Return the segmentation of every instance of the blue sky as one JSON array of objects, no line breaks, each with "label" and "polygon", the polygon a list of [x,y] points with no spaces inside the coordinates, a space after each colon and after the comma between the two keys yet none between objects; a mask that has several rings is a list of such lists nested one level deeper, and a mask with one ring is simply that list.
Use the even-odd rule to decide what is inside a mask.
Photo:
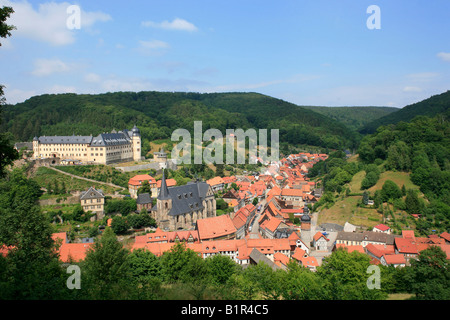
[{"label": "blue sky", "polygon": [[[147,90],[209,92],[258,92],[301,105],[346,106],[390,106],[401,107],[450,90],[450,0],[421,1],[347,0],[295,0],[267,1],[263,0],[221,1],[216,0],[152,1],[92,1],[60,2],[0,0],[0,5],[12,6],[16,11],[8,21],[17,27],[11,38],[0,40],[0,83],[6,85],[5,94],[8,103],[22,102],[32,96],[47,93],[99,93],[119,91],[143,91]],[[66,23],[72,12],[67,13],[67,8],[72,5],[80,7],[80,29],[70,29]],[[366,23],[373,13],[366,10],[371,5],[377,5],[380,10],[380,29],[369,29]]]}]

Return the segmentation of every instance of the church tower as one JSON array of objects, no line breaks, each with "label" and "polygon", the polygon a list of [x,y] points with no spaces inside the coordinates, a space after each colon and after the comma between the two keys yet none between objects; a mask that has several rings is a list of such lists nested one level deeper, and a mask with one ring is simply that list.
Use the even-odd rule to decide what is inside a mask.
[{"label": "church tower", "polygon": [[169,193],[165,177],[164,169],[163,174],[159,194],[157,198],[157,206],[156,221],[162,230],[163,229],[174,228],[170,224],[169,218],[168,214],[172,208],[172,199]]},{"label": "church tower", "polygon": [[135,125],[132,129],[131,131],[132,133],[132,142],[133,156],[133,160],[136,161],[140,161],[141,159],[141,140],[140,131]]}]

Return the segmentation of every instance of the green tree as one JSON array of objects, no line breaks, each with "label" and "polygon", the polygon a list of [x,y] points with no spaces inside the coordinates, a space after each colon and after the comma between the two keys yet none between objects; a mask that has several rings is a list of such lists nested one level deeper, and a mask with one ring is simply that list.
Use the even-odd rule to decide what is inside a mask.
[{"label": "green tree", "polygon": [[210,279],[210,283],[218,287],[223,286],[228,283],[233,274],[237,274],[239,266],[230,258],[226,256],[222,255],[215,255],[212,257],[210,257],[205,260],[207,272]]},{"label": "green tree", "polygon": [[114,233],[118,234],[122,234],[126,233],[129,228],[129,225],[127,221],[128,220],[123,217],[119,216],[114,216],[112,219],[111,223],[111,227]]},{"label": "green tree", "polygon": [[204,261],[197,253],[190,249],[188,249],[184,243],[177,243],[168,251],[164,252],[161,258],[161,262],[162,270],[165,280],[169,282],[177,282],[179,281],[187,283],[192,282],[201,282],[205,277],[207,272]]},{"label": "green tree", "polygon": [[[5,174],[5,168],[9,165],[13,163],[13,161],[19,158],[18,152],[14,149],[11,141],[12,139],[12,135],[8,133],[3,133],[3,131],[0,135],[0,177],[3,177]],[[6,38],[11,36],[11,31],[15,29],[15,27],[6,23],[6,21],[14,11],[11,7],[3,6],[0,10],[0,38]],[[0,107],[5,103],[4,92],[4,86],[0,84]],[[2,120],[1,115],[0,117],[0,123]]]},{"label": "green tree", "polygon": [[411,260],[411,268],[409,276],[411,283],[412,289],[418,299],[435,300],[450,300],[450,272],[449,265],[446,254],[439,246],[431,246],[431,247],[420,252],[417,260]]},{"label": "green tree", "polygon": [[7,174],[7,179],[0,180],[0,243],[12,247],[7,256],[1,262],[0,279],[0,299],[57,299],[66,298],[67,291],[65,285],[64,274],[59,262],[56,243],[52,240],[52,230],[49,219],[41,211],[37,201],[41,193],[39,186],[33,181],[26,178],[21,170],[16,169]]},{"label": "green tree", "polygon": [[391,180],[386,180],[382,187],[381,194],[382,197],[384,201],[386,201],[390,199],[396,199],[402,197],[402,193],[401,190],[396,183]]},{"label": "green tree", "polygon": [[316,275],[322,279],[327,299],[336,300],[373,300],[384,299],[387,297],[387,293],[379,289],[369,289],[367,285],[367,281],[369,277],[367,270],[370,265],[370,259],[367,255],[355,251],[351,253],[344,249],[338,249],[329,256],[324,259],[322,266],[318,267]]},{"label": "green tree", "polygon": [[313,272],[304,267],[298,263],[292,260],[288,265],[287,271],[282,279],[281,290],[281,295],[283,299],[292,300],[314,300],[323,299],[327,296],[321,279]]},{"label": "green tree", "polygon": [[141,188],[140,186],[137,192],[138,195],[144,193],[149,193],[151,198],[152,194],[151,189],[149,182],[146,180],[144,180],[141,184]]},{"label": "green tree", "polygon": [[95,299],[125,299],[129,298],[129,293],[134,291],[130,285],[132,279],[130,265],[128,259],[129,253],[118,240],[112,229],[107,227],[101,237],[96,239],[95,243],[88,251],[85,259],[81,267],[83,271],[82,276],[82,289],[86,298]]},{"label": "green tree", "polygon": [[405,200],[406,210],[409,214],[420,214],[422,209],[421,203],[420,202],[416,191],[411,189],[408,189]]}]

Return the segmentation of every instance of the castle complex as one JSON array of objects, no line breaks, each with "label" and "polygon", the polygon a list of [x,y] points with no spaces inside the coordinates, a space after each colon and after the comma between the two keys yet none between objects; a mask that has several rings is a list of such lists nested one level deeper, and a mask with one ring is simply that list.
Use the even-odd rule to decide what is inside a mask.
[{"label": "castle complex", "polygon": [[117,132],[114,130],[110,133],[102,133],[95,137],[91,136],[47,136],[35,137],[33,140],[34,159],[51,158],[58,158],[62,161],[97,164],[107,164],[141,160],[141,138],[139,129],[135,126],[130,130],[125,130]]}]

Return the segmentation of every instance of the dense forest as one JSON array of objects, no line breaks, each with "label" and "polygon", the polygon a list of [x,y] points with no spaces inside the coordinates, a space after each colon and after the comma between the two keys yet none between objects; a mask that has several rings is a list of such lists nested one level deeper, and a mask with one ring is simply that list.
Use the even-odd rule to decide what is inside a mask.
[{"label": "dense forest", "polygon": [[321,114],[275,98],[256,93],[214,93],[208,94],[173,92],[119,92],[93,95],[62,94],[36,96],[15,105],[4,105],[2,114],[3,118],[0,129],[12,133],[16,141],[30,141],[34,136],[47,135],[96,135],[100,133],[130,128],[135,124],[140,128],[144,143],[157,139],[168,139],[176,128],[185,128],[192,132],[194,121],[202,121],[203,130],[214,128],[219,129],[224,135],[226,129],[248,128],[265,129],[280,129],[280,141],[294,145],[310,145],[324,148],[339,149],[347,148],[354,149],[357,145],[360,135],[339,122]]},{"label": "dense forest", "polygon": [[410,214],[420,214],[422,218],[415,220],[415,229],[424,236],[436,232],[443,232],[449,230],[450,226],[450,134],[449,113],[448,108],[446,112],[439,114],[434,117],[418,116],[409,122],[403,122],[379,127],[375,133],[364,137],[361,142],[358,149],[359,161],[347,162],[344,153],[338,151],[330,154],[328,159],[315,165],[309,172],[310,179],[320,177],[326,194],[317,205],[328,202],[332,205],[334,198],[333,194],[339,194],[345,192],[347,184],[351,181],[355,174],[361,171],[365,171],[365,176],[361,183],[361,194],[377,183],[381,172],[403,172],[408,173],[412,182],[418,187],[424,198],[418,196],[417,190],[405,190],[404,186],[396,184],[389,180],[385,182],[382,190],[377,190],[372,196],[376,207],[383,213],[383,203],[390,203],[395,208],[403,210]]},{"label": "dense forest", "polygon": [[447,91],[441,94],[435,95],[422,101],[406,106],[395,112],[379,118],[365,125],[359,132],[363,134],[374,133],[381,125],[396,124],[402,121],[407,122],[411,120],[415,117],[421,115],[432,117],[438,114],[448,112],[450,104],[450,91]]},{"label": "dense forest", "polygon": [[369,106],[359,107],[335,107],[313,106],[302,106],[300,107],[306,108],[324,115],[340,122],[344,124],[349,128],[356,131],[362,130],[364,126],[374,121],[375,120],[390,114],[394,112],[399,111],[399,108],[391,107],[373,107]]}]

